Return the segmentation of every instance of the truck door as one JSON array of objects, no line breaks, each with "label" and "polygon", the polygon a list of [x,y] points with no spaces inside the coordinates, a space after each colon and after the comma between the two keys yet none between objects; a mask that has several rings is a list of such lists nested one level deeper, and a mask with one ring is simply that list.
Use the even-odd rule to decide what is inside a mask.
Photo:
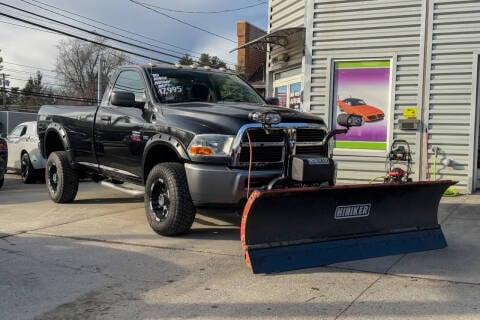
[{"label": "truck door", "polygon": [[111,94],[107,104],[100,107],[95,120],[95,147],[100,168],[112,177],[119,176],[125,179],[136,180],[141,179],[142,170],[141,166],[143,151],[145,144],[143,133],[145,124],[144,113],[144,106],[146,102],[146,86],[144,77],[136,70],[123,70],[118,76],[111,92],[129,92],[134,94],[135,98],[135,104],[131,106],[117,106],[111,104]]}]

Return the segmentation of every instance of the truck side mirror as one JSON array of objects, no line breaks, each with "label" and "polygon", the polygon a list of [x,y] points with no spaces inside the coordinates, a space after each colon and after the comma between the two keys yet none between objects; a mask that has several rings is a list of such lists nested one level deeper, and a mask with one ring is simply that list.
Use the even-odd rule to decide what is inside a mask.
[{"label": "truck side mirror", "polygon": [[337,116],[337,123],[340,125],[348,128],[358,126],[362,126],[364,123],[363,117],[356,115],[352,115],[344,113],[342,113]]},{"label": "truck side mirror", "polygon": [[278,106],[279,104],[279,99],[275,97],[269,97],[267,98],[266,99],[266,103],[269,105],[273,105]]},{"label": "truck side mirror", "polygon": [[135,96],[134,94],[130,92],[120,91],[114,91],[116,92],[112,92],[110,101],[111,105],[113,105],[123,107],[135,107],[136,105],[135,100]]}]

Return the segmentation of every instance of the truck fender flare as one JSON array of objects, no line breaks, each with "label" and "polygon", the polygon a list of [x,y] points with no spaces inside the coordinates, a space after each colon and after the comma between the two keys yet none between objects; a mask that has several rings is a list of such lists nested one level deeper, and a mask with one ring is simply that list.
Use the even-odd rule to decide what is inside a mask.
[{"label": "truck fender flare", "polygon": [[57,123],[50,123],[47,127],[45,131],[45,138],[42,150],[41,150],[44,157],[47,158],[47,138],[50,133],[53,132],[60,138],[62,144],[64,149],[67,153],[67,154],[71,161],[72,157],[70,147],[70,142],[68,137],[67,130],[61,125]]},{"label": "truck fender flare", "polygon": [[160,145],[169,147],[173,151],[177,154],[178,158],[186,161],[190,160],[188,154],[183,145],[179,140],[172,136],[164,133],[159,133],[150,138],[147,143],[144,150],[142,161],[142,167],[145,163],[145,161],[151,149],[156,146]]}]

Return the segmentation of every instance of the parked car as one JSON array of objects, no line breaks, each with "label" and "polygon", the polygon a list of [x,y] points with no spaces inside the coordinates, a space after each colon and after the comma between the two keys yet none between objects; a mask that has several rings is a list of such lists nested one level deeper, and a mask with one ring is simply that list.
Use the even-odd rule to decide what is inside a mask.
[{"label": "parked car", "polygon": [[337,101],[338,106],[340,110],[348,114],[362,116],[365,122],[371,122],[380,121],[384,119],[384,112],[380,109],[374,106],[368,105],[364,100],[357,98],[345,98],[347,99]]},{"label": "parked car", "polygon": [[21,173],[22,181],[25,183],[32,183],[36,178],[41,176],[39,173],[44,171],[46,161],[42,156],[39,147],[39,139],[37,133],[37,125],[36,121],[22,123],[15,127],[7,137],[9,155],[7,163],[7,168]]},{"label": "parked car", "polygon": [[4,181],[4,175],[6,171],[6,168],[8,156],[8,149],[7,142],[2,138],[0,138],[0,189],[2,188]]}]

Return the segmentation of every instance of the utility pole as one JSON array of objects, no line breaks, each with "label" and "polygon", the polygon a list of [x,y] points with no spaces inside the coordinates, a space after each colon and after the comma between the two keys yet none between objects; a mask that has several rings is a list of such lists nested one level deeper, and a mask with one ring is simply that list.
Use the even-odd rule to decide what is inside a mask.
[{"label": "utility pole", "polygon": [[6,112],[8,110],[6,104],[6,77],[5,73],[2,73],[2,84],[3,100],[3,108]]},{"label": "utility pole", "polygon": [[101,53],[99,58],[98,65],[98,70],[97,93],[97,97],[98,105],[100,105],[102,98],[103,91],[102,86],[102,73],[104,61],[103,53],[102,55]]}]

